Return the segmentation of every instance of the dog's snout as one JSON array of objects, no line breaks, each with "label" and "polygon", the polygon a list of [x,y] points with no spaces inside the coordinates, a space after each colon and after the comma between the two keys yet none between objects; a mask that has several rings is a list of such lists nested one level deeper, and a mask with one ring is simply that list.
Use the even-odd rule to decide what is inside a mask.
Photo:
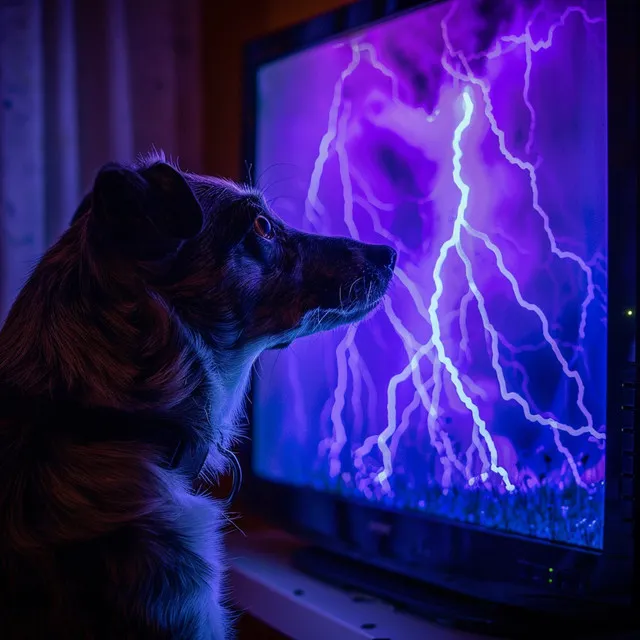
[{"label": "dog's snout", "polygon": [[365,251],[365,256],[367,260],[380,269],[389,268],[392,272],[395,267],[397,256],[396,250],[386,245],[368,245]]}]

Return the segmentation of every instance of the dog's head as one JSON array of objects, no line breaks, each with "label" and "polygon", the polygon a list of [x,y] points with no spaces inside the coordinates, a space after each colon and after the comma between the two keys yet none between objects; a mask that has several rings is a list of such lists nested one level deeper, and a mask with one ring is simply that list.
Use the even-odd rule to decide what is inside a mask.
[{"label": "dog's head", "polygon": [[325,237],[304,233],[288,226],[272,211],[258,191],[227,181],[185,173],[156,157],[134,166],[106,165],[98,174],[92,192],[75,216],[73,224],[85,224],[87,242],[105,264],[114,263],[139,272],[150,292],[161,297],[186,326],[197,333],[208,346],[218,351],[243,351],[254,356],[264,349],[287,346],[293,339],[360,320],[377,305],[384,295],[391,280],[396,259],[395,250],[383,245],[368,245],[351,239]]},{"label": "dog's head", "polygon": [[[212,449],[227,451],[236,434],[234,426],[253,362],[262,350],[286,345],[296,338],[361,319],[379,303],[391,281],[396,255],[392,248],[362,244],[353,240],[315,236],[291,229],[270,210],[260,192],[226,181],[184,173],[156,156],[131,166],[111,164],[102,168],[66,232],[39,262],[15,302],[0,333],[0,381],[20,390],[20,397],[54,398],[55,406],[68,407],[77,418],[61,421],[73,439],[79,408],[124,411],[121,421],[106,419],[109,438],[134,437],[166,450],[172,468],[177,465],[192,476]],[[80,428],[83,437],[101,437],[95,411]],[[35,408],[34,421],[48,420],[48,412]],[[182,451],[196,451],[190,464]]]}]

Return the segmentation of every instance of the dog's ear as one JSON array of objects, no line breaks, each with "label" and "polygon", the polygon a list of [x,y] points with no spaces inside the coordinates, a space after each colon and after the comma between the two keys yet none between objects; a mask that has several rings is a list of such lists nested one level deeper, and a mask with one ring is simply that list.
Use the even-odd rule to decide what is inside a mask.
[{"label": "dog's ear", "polygon": [[184,241],[194,237],[201,231],[203,223],[203,212],[198,200],[181,173],[166,163],[160,162],[141,170],[135,170],[116,164],[105,165],[99,172],[94,183],[92,198],[92,219],[101,239],[129,257],[140,260],[154,260],[161,259],[175,252]]}]

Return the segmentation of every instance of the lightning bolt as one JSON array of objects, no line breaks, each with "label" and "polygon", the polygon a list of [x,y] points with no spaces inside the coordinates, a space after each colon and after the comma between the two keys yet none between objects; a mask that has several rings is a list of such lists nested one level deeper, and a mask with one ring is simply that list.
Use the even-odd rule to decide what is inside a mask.
[{"label": "lightning bolt", "polygon": [[[592,493],[595,485],[585,480],[585,455],[575,453],[588,441],[604,450],[606,435],[604,425],[597,425],[586,401],[593,392],[585,352],[589,324],[597,316],[602,337],[606,323],[606,256],[601,250],[588,257],[569,249],[571,241],[554,234],[552,218],[542,205],[540,170],[544,163],[537,139],[538,122],[533,95],[535,60],[541,52],[551,50],[560,30],[579,21],[587,28],[603,23],[603,18],[590,16],[582,6],[568,6],[555,18],[538,6],[531,11],[521,31],[498,37],[486,51],[466,54],[454,46],[449,30],[461,3],[454,3],[440,22],[442,45],[440,64],[449,88],[441,91],[438,107],[431,112],[405,101],[401,80],[383,54],[364,34],[349,42],[350,58],[335,82],[325,131],[320,141],[309,182],[304,211],[306,222],[319,232],[331,232],[332,219],[321,199],[328,164],[335,161],[341,185],[344,228],[352,238],[369,240],[372,233],[395,246],[399,254],[395,288],[359,343],[360,326],[349,326],[330,356],[335,359],[336,380],[321,419],[330,425],[330,434],[317,445],[318,460],[326,458],[329,478],[354,485],[366,499],[394,495],[393,479],[404,437],[420,438],[415,431],[415,415],[426,415],[426,437],[441,467],[440,488],[444,493],[457,486],[493,488],[504,492],[533,491],[529,473],[510,462],[503,437],[492,433],[493,408],[498,400],[533,428],[547,430],[560,460],[562,480]],[[441,227],[446,233],[431,250],[432,261],[421,259],[388,225],[397,205],[377,195],[377,189],[350,153],[357,143],[359,111],[350,84],[361,69],[377,73],[388,89],[382,100],[387,119],[371,120],[380,128],[394,126],[427,159],[432,158],[425,131],[452,131],[447,157],[438,157],[439,167],[449,166],[445,189],[457,194],[452,216],[442,215]],[[567,266],[581,293],[575,343],[558,336],[558,322],[532,301],[500,247],[506,242],[525,260],[526,252],[503,229],[484,230],[474,212],[474,196],[485,189],[465,167],[465,149],[476,147],[485,136],[493,138],[505,167],[520,171],[527,180],[531,211],[537,216],[550,259]],[[474,71],[476,63],[510,65],[515,59],[524,61],[521,89],[522,103],[529,120],[525,138],[518,152],[499,121],[488,75]],[[368,346],[383,323],[392,330],[406,356],[406,366],[388,375],[386,386],[386,426],[375,433],[379,383],[366,363]],[[484,267],[512,298],[538,334],[535,343],[512,343],[498,328],[498,318],[493,317],[477,256],[481,254]],[[547,353],[561,372],[562,383],[575,397],[575,412],[566,421],[540,408],[546,401],[537,398],[537,384],[532,382],[531,355]],[[422,220],[427,219],[431,197],[413,200]],[[464,283],[455,310],[445,304],[445,294],[460,287]],[[342,467],[350,456],[353,467],[345,471]],[[458,425],[453,432],[446,427],[451,419]],[[556,262],[547,262],[552,277]],[[411,321],[404,305],[410,304]]]}]

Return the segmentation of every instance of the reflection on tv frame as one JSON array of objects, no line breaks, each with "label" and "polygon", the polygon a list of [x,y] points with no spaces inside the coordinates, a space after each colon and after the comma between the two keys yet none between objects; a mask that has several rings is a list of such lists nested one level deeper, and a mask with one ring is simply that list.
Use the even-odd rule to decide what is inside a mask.
[{"label": "reflection on tv frame", "polygon": [[399,252],[395,283],[375,316],[355,326],[298,341],[286,352],[268,352],[262,359],[255,401],[255,466],[257,474],[280,482],[308,486],[392,509],[404,509],[538,538],[595,548],[602,548],[606,425],[607,233],[605,0],[482,3],[492,9],[480,13],[480,3],[463,0],[440,3],[265,66],[258,77],[259,112],[256,171],[278,213],[288,222],[306,230],[393,245]]}]

